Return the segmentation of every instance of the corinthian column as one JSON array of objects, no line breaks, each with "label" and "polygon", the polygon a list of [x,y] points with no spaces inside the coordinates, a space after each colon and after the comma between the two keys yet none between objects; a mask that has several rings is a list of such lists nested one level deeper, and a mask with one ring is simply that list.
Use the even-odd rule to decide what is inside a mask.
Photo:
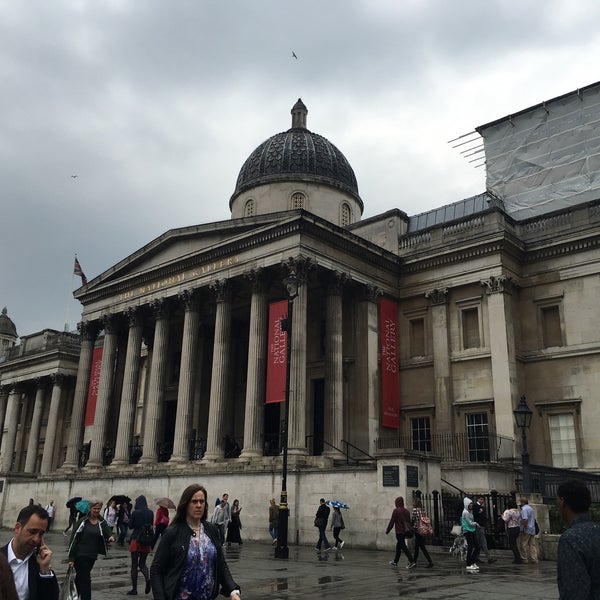
[{"label": "corinthian column", "polygon": [[6,424],[7,432],[2,441],[0,472],[7,472],[11,470],[12,464],[21,405],[20,401],[21,397],[21,390],[16,386],[12,388],[9,394],[6,415]]},{"label": "corinthian column", "polygon": [[111,463],[112,468],[129,464],[129,450],[138,389],[139,370],[141,358],[141,347],[143,331],[139,308],[131,307],[125,313],[129,324],[122,395],[120,407],[114,459]]},{"label": "corinthian column", "polygon": [[86,322],[77,324],[82,338],[80,356],[78,367],[70,425],[66,458],[62,468],[66,469],[78,467],[79,451],[83,441],[84,423],[90,373],[93,356],[94,345],[98,330],[97,325]]},{"label": "corinthian column", "polygon": [[105,334],[97,401],[92,432],[92,441],[89,458],[86,467],[98,467],[103,466],[103,451],[106,438],[106,427],[107,417],[113,392],[115,365],[118,338],[117,323],[114,315],[106,315],[103,320]]},{"label": "corinthian column", "polygon": [[224,416],[228,391],[230,359],[231,299],[231,292],[227,280],[220,280],[211,285],[211,289],[216,297],[216,306],[215,329],[209,412],[207,439],[207,448],[203,460],[216,460],[224,457],[223,441],[224,437]]},{"label": "corinthian column", "polygon": [[449,335],[447,302],[448,292],[446,288],[440,289],[436,288],[426,292],[425,296],[432,304],[431,312],[432,324],[433,346],[432,350],[433,358],[433,366],[435,385],[435,420],[437,433],[448,434],[453,432],[451,368]]},{"label": "corinthian column", "polygon": [[263,455],[261,432],[263,428],[264,399],[265,385],[267,345],[267,318],[268,308],[265,289],[264,276],[262,268],[251,272],[248,276],[252,284],[252,292],[250,318],[245,414],[244,425],[244,440],[242,458],[247,458]]},{"label": "corinthian column", "polygon": [[187,290],[179,295],[185,306],[184,325],[180,369],[177,404],[177,412],[172,456],[169,462],[176,463],[181,463],[189,461],[190,441],[191,405],[195,382],[195,369],[197,357],[198,341],[200,320],[198,294],[196,290]]},{"label": "corinthian column", "polygon": [[510,278],[502,275],[498,277],[493,276],[480,282],[487,295],[489,320],[492,383],[496,429],[497,434],[510,438],[514,435],[513,399],[518,398],[518,378],[515,343],[514,322],[512,314],[512,292],[515,287]]},{"label": "corinthian column", "polygon": [[[348,278],[346,274],[334,272],[329,275],[326,283],[327,290],[326,307],[326,322],[325,393],[325,440],[337,449],[341,449],[343,434],[343,378],[342,333],[342,303],[343,287]],[[323,454],[332,457],[341,455],[341,453],[326,445]]]},{"label": "corinthian column", "polygon": [[41,474],[47,474],[52,470],[57,428],[58,424],[58,417],[60,413],[60,408],[62,392],[62,386],[64,381],[64,377],[58,374],[53,376],[53,386],[47,427],[43,452],[41,468]]},{"label": "corinthian column", "polygon": [[34,473],[36,469],[37,455],[39,444],[39,436],[43,411],[43,404],[45,387],[42,380],[39,377],[36,381],[36,391],[33,414],[29,436],[25,466],[24,471],[28,473]]},{"label": "corinthian column", "polygon": [[293,309],[291,339],[291,356],[289,402],[288,454],[307,455],[306,438],[306,355],[307,341],[306,337],[307,321],[308,288],[307,284],[308,272],[312,265],[309,259],[301,257],[295,259],[291,259],[283,265],[287,270],[294,269],[299,280],[298,296],[294,300]]},{"label": "corinthian column", "polygon": [[5,386],[0,385],[0,444],[2,439],[3,435],[7,405],[8,401],[9,390],[9,386],[3,385]]},{"label": "corinthian column", "polygon": [[170,325],[170,313],[168,304],[165,298],[161,298],[149,304],[156,317],[156,323],[154,335],[150,376],[147,398],[148,405],[146,409],[143,436],[143,454],[140,460],[140,464],[153,464],[157,462],[158,455],[157,440],[160,411],[163,402],[168,354],[168,341]]}]

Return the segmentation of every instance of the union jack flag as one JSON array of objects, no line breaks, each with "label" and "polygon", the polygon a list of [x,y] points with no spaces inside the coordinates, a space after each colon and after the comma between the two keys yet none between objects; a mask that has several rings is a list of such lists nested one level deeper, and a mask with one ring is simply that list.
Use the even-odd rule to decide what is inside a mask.
[{"label": "union jack flag", "polygon": [[82,285],[88,284],[87,283],[87,279],[85,275],[77,258],[78,257],[75,257],[74,268],[73,274],[81,277]]}]

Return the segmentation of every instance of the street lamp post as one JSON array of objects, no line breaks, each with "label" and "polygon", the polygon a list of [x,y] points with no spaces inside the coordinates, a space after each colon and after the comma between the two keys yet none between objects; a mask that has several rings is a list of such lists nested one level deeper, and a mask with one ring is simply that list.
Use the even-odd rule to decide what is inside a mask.
[{"label": "street lamp post", "polygon": [[532,491],[532,485],[530,463],[527,441],[527,431],[531,426],[532,412],[527,405],[525,395],[522,395],[519,403],[517,407],[513,412],[517,425],[521,429],[522,441],[522,465],[523,493],[529,493]]},{"label": "street lamp post", "polygon": [[286,352],[286,378],[284,420],[281,443],[283,448],[282,485],[280,498],[277,543],[275,549],[275,558],[287,559],[289,555],[288,540],[288,529],[289,509],[287,501],[287,470],[288,448],[289,409],[290,389],[290,375],[293,307],[294,300],[298,295],[299,280],[293,268],[283,282],[288,294],[288,306],[287,317],[281,321],[281,329],[286,332],[287,341]]}]

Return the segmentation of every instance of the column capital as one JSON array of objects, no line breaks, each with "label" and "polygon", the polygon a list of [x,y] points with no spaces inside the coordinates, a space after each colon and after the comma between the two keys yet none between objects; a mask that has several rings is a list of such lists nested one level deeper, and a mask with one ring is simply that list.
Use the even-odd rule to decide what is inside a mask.
[{"label": "column capital", "polygon": [[366,284],[360,288],[360,294],[362,300],[366,300],[372,302],[376,302],[383,294],[383,290],[377,286],[370,284]]},{"label": "column capital", "polygon": [[34,382],[36,389],[41,389],[45,387],[47,383],[47,379],[44,377],[35,377]]},{"label": "column capital", "polygon": [[259,268],[254,268],[249,271],[244,273],[244,277],[249,281],[253,292],[260,292],[265,291],[268,283],[268,279],[267,272],[263,267],[257,267]]},{"label": "column capital", "polygon": [[77,324],[77,329],[83,341],[94,341],[96,338],[101,328],[97,321],[82,321]]},{"label": "column capital", "polygon": [[200,291],[197,289],[186,289],[179,293],[178,296],[179,301],[184,305],[185,311],[199,311],[201,302],[200,301]]},{"label": "column capital", "polygon": [[443,305],[447,303],[448,299],[448,288],[435,288],[426,292],[425,293],[425,298],[429,300],[434,305]]},{"label": "column capital", "polygon": [[333,271],[327,271],[323,277],[323,282],[328,294],[340,296],[343,294],[343,289],[351,280],[350,275],[346,273],[335,270]]},{"label": "column capital", "polygon": [[58,373],[54,373],[49,376],[49,378],[53,385],[56,385],[60,387],[65,383],[66,378],[64,374]]},{"label": "column capital", "polygon": [[285,270],[287,274],[294,272],[302,285],[307,281],[309,272],[318,266],[310,257],[305,257],[300,255],[296,257],[288,257],[288,259],[281,262],[281,266]]},{"label": "column capital", "polygon": [[214,295],[217,303],[221,303],[231,301],[233,294],[232,285],[230,280],[226,279],[219,279],[209,284],[209,288]]},{"label": "column capital", "polygon": [[0,385],[0,396],[6,395],[7,396],[11,393],[13,386],[12,384],[4,384]]},{"label": "column capital", "polygon": [[497,293],[511,293],[516,287],[511,278],[504,275],[492,276],[487,279],[480,281],[481,286],[485,289],[485,293],[489,295]]},{"label": "column capital", "polygon": [[106,313],[102,315],[101,320],[104,330],[106,334],[118,334],[118,324],[117,315],[110,313]]},{"label": "column capital", "polygon": [[157,320],[163,319],[167,319],[170,315],[170,305],[166,298],[162,297],[151,301],[149,304],[150,309]]},{"label": "column capital", "polygon": [[142,325],[142,312],[140,306],[132,306],[127,308],[122,312],[125,318],[129,327],[134,327]]}]

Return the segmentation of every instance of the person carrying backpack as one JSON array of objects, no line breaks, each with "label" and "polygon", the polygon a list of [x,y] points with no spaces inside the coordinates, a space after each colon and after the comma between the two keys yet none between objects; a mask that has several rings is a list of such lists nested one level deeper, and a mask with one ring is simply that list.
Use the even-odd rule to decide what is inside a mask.
[{"label": "person carrying backpack", "polygon": [[146,497],[142,495],[135,499],[134,509],[129,520],[129,528],[133,530],[130,540],[131,566],[131,572],[132,588],[126,595],[137,595],[138,568],[145,577],[145,594],[149,593],[151,588],[150,577],[148,569],[146,565],[147,557],[152,549],[152,541],[154,533],[152,526],[154,515],[152,510],[148,508]]},{"label": "person carrying backpack", "polygon": [[419,498],[414,498],[411,519],[415,537],[414,558],[414,563],[417,564],[420,549],[428,562],[427,568],[433,568],[433,563],[425,545],[425,538],[433,536],[433,530],[430,519],[425,511]]}]

